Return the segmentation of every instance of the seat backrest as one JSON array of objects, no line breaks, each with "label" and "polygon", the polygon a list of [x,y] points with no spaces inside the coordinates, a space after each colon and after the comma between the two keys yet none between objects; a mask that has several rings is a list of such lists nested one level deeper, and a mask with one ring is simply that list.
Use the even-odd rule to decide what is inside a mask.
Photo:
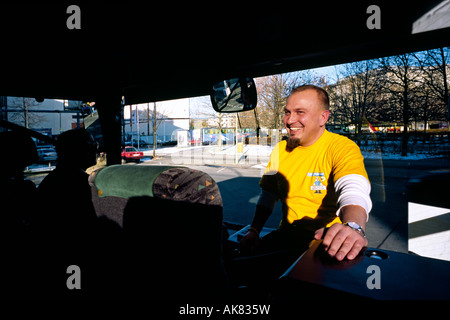
[{"label": "seat backrest", "polygon": [[[159,298],[168,299],[198,298],[205,299],[219,295],[226,286],[226,281],[222,258],[222,206],[208,205],[143,196],[130,198],[124,211],[123,225],[127,250],[126,259],[131,267],[127,283],[134,284],[139,284],[139,288],[152,288]],[[152,294],[147,291],[143,292],[133,286],[127,291],[136,293],[140,296]]]},{"label": "seat backrest", "polygon": [[[188,297],[210,298],[214,296],[214,291],[218,294],[226,285],[226,279],[223,267],[222,254],[222,200],[217,184],[209,175],[203,172],[184,167],[115,165],[101,169],[93,173],[90,178],[93,201],[98,217],[114,224],[124,241],[123,258],[125,265],[120,268],[124,275],[125,291],[141,296],[157,294],[159,298]],[[149,286],[154,289],[148,291]]]}]

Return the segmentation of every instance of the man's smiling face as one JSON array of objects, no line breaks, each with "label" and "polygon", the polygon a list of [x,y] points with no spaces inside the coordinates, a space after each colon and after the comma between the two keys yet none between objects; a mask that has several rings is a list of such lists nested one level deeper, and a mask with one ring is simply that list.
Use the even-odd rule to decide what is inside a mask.
[{"label": "man's smiling face", "polygon": [[297,145],[304,146],[308,146],[313,144],[318,140],[325,130],[325,123],[327,122],[330,112],[322,107],[317,92],[311,89],[306,89],[306,90],[294,93],[288,98],[285,110],[285,114],[283,121],[291,141],[298,141]]}]

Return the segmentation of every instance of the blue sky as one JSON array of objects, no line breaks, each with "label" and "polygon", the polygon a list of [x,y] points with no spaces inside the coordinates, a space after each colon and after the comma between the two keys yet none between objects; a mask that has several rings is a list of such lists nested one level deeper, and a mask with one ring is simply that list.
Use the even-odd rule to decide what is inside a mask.
[{"label": "blue sky", "polygon": [[341,65],[337,65],[335,66],[331,66],[323,67],[312,69],[310,70],[319,75],[323,75],[326,76],[327,79],[333,83],[336,81],[336,72],[335,68],[340,66]]}]

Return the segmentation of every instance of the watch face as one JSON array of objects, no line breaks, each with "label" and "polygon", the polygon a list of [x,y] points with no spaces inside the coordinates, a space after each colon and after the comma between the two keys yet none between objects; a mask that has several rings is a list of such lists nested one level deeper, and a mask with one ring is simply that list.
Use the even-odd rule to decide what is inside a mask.
[{"label": "watch face", "polygon": [[361,229],[361,226],[354,222],[348,222],[347,225],[352,228],[357,229]]}]

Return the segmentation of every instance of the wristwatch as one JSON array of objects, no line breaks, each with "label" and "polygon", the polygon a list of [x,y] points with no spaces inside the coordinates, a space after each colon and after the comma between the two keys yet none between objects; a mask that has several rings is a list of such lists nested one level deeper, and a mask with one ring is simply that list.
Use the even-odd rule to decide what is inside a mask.
[{"label": "wristwatch", "polygon": [[364,230],[359,224],[350,221],[343,224],[344,225],[349,227],[358,232],[364,237],[366,237]]}]

